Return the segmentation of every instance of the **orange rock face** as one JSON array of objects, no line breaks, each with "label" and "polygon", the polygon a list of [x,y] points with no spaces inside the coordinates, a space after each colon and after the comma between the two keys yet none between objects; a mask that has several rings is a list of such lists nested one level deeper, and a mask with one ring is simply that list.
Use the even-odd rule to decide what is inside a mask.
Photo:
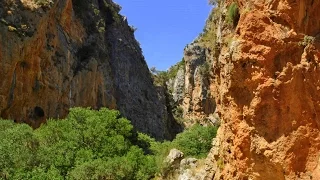
[{"label": "orange rock face", "polygon": [[[219,58],[213,65],[215,73],[214,77],[211,81],[211,91],[216,94],[217,108],[222,120],[222,124],[218,134],[219,154],[214,161],[219,161],[218,169],[211,178],[222,179],[320,179],[319,158],[320,154],[320,25],[319,0],[291,1],[278,0],[274,1],[244,1],[238,0],[240,11],[240,20],[228,45],[222,46]],[[227,37],[227,33],[222,31],[223,37]]]}]

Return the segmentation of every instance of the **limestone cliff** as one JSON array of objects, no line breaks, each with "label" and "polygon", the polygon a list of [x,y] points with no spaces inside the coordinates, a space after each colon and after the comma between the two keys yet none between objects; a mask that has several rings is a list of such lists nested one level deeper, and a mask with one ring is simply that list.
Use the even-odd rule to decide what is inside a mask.
[{"label": "limestone cliff", "polygon": [[203,45],[195,41],[185,47],[184,52],[184,56],[183,60],[174,66],[169,69],[168,74],[174,74],[172,79],[168,80],[169,89],[173,97],[173,101],[183,110],[182,115],[184,119],[188,119],[185,123],[186,126],[194,124],[195,122],[206,123],[210,120],[216,109],[215,98],[211,93],[209,88],[210,84],[209,80],[211,75],[210,69],[209,65],[211,61],[211,58],[207,48],[202,46]]},{"label": "limestone cliff", "polygon": [[[318,10],[320,6],[320,0],[295,0],[291,1],[281,0],[263,1],[221,0],[208,21],[205,33],[201,35],[197,41],[201,48],[193,47],[197,49],[189,55],[192,59],[196,59],[204,48],[207,52],[204,58],[208,59],[210,72],[208,90],[215,100],[217,105],[216,111],[220,116],[222,122],[214,147],[208,157],[208,179],[320,179],[320,47],[320,14]],[[193,92],[202,92],[198,89],[205,90],[202,84],[195,84],[189,91],[187,98],[189,104],[198,104],[194,102],[202,102],[189,97],[194,97]],[[199,103],[199,108],[204,114],[207,104]],[[186,67],[186,73],[195,74],[194,69]]]},{"label": "limestone cliff", "polygon": [[184,117],[190,119],[203,119],[214,113],[216,108],[215,100],[210,91],[209,88],[210,69],[209,68],[210,60],[207,53],[207,49],[203,47],[199,44],[195,42],[187,46],[185,49],[184,57],[185,61],[185,87],[184,91],[185,95],[183,99],[182,106],[184,110]]},{"label": "limestone cliff", "polygon": [[133,30],[128,24],[126,18],[119,14],[120,6],[109,0],[45,0],[41,1],[31,0],[2,0],[0,5],[0,111],[3,118],[13,119],[18,122],[26,122],[34,127],[38,127],[47,117],[62,118],[68,113],[68,109],[75,106],[90,107],[97,109],[101,107],[107,107],[120,110],[124,116],[131,120],[133,124],[138,130],[150,134],[159,139],[172,138],[177,125],[168,118],[168,112],[165,105],[161,100],[161,96],[153,85],[148,68],[138,43],[135,39]]}]

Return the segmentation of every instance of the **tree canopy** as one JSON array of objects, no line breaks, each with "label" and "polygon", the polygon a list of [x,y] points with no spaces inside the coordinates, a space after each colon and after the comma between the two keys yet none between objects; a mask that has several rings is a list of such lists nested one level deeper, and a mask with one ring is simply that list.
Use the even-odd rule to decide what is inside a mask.
[{"label": "tree canopy", "polygon": [[[83,108],[72,108],[67,118],[60,120],[56,120],[50,119],[38,129],[34,130],[26,124],[16,124],[12,121],[6,120],[0,120],[0,179],[15,179],[54,180],[73,179],[77,180],[90,179],[149,179],[161,170],[161,163],[166,155],[162,154],[169,148],[176,146],[191,155],[202,155],[208,151],[211,143],[212,135],[215,135],[215,130],[210,130],[205,127],[199,126],[195,128],[196,130],[191,129],[179,135],[176,141],[170,142],[157,142],[152,138],[144,134],[134,132],[130,121],[120,116],[118,111],[103,108],[99,111]],[[203,149],[203,143],[210,144]],[[200,142],[186,142],[195,140]]]}]

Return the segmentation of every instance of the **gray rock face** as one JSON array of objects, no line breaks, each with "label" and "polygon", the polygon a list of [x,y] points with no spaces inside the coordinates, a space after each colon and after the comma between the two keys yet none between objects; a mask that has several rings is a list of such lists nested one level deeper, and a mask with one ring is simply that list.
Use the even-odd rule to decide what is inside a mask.
[{"label": "gray rock face", "polygon": [[184,96],[185,77],[185,72],[184,67],[183,67],[179,69],[176,76],[174,80],[172,96],[173,96],[174,101],[179,103],[179,105],[182,101]]},{"label": "gray rock face", "polygon": [[216,113],[212,114],[210,114],[208,118],[207,116],[207,118],[212,125],[216,126],[220,126],[221,122],[219,115]]},{"label": "gray rock face", "polygon": [[207,62],[206,55],[206,49],[196,43],[192,43],[186,47],[184,56],[186,69],[185,76],[185,94],[183,102],[184,116],[190,118],[203,118],[207,116],[215,111],[215,101],[213,97],[210,93],[209,85],[210,67],[210,63]]},{"label": "gray rock face", "polygon": [[168,164],[169,168],[170,167],[163,177],[159,177],[162,179],[169,180],[177,180],[175,179],[182,180],[204,180],[206,175],[205,169],[203,165],[203,163],[198,163],[199,160],[195,158],[187,158],[183,159],[184,156],[182,152],[176,149],[172,149],[164,162]]},{"label": "gray rock face", "polygon": [[167,139],[174,139],[175,135],[183,131],[183,129],[181,125],[176,122],[172,113],[172,108],[170,102],[170,95],[168,94],[168,90],[164,87],[159,86],[157,87],[156,87],[158,95],[158,99],[160,100],[159,109],[158,107],[160,114],[161,112],[161,117],[166,120],[164,123],[166,128],[164,134]]},{"label": "gray rock face", "polygon": [[189,169],[184,170],[180,175],[179,174],[178,180],[205,180],[205,175],[204,177],[203,172],[200,172],[196,173]]},{"label": "gray rock face", "polygon": [[[44,6],[18,0],[0,2],[0,108],[1,117],[15,120],[19,122],[25,122],[37,128],[46,118],[62,118],[67,115],[69,108],[77,106],[90,107],[97,109],[101,107],[107,107],[120,110],[122,114],[130,120],[136,129],[153,136],[158,139],[171,138],[173,134],[171,131],[172,127],[165,104],[159,99],[159,95],[153,84],[148,68],[141,51],[139,44],[135,39],[133,31],[125,19],[118,13],[121,7],[109,0],[101,1],[71,0],[57,0]],[[43,116],[35,118],[35,111],[38,107],[43,111]]]},{"label": "gray rock face", "polygon": [[184,156],[183,152],[179,151],[181,150],[175,149],[171,149],[168,156],[167,156],[165,161],[169,164],[171,165],[178,164],[179,164],[181,160],[182,160]]},{"label": "gray rock face", "polygon": [[195,158],[189,158],[181,160],[180,165],[181,168],[185,168],[185,167],[189,166],[193,168],[196,167],[196,164],[198,160]]}]

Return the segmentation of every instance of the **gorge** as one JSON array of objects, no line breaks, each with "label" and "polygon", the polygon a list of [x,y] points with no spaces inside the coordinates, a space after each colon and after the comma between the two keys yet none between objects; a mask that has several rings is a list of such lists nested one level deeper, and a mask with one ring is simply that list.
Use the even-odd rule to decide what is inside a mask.
[{"label": "gorge", "polygon": [[[277,180],[292,179],[320,179],[320,128],[320,16],[317,11],[320,6],[320,0],[263,0],[259,1],[227,0],[211,1],[215,5],[207,21],[203,32],[191,43],[185,47],[183,61],[174,66],[162,75],[150,73],[138,43],[135,39],[133,30],[119,13],[121,7],[109,0],[80,1],[76,0],[34,1],[30,0],[5,0],[0,2],[0,110],[2,118],[23,122],[37,128],[49,118],[64,118],[68,113],[70,108],[78,106],[99,109],[103,107],[119,110],[123,116],[130,120],[134,128],[159,140],[172,139],[185,127],[198,123],[204,126],[211,125],[219,126],[217,137],[213,139],[211,149],[203,165],[195,169],[204,176],[189,176],[184,179],[267,179]],[[176,122],[179,117],[183,122]]]}]

